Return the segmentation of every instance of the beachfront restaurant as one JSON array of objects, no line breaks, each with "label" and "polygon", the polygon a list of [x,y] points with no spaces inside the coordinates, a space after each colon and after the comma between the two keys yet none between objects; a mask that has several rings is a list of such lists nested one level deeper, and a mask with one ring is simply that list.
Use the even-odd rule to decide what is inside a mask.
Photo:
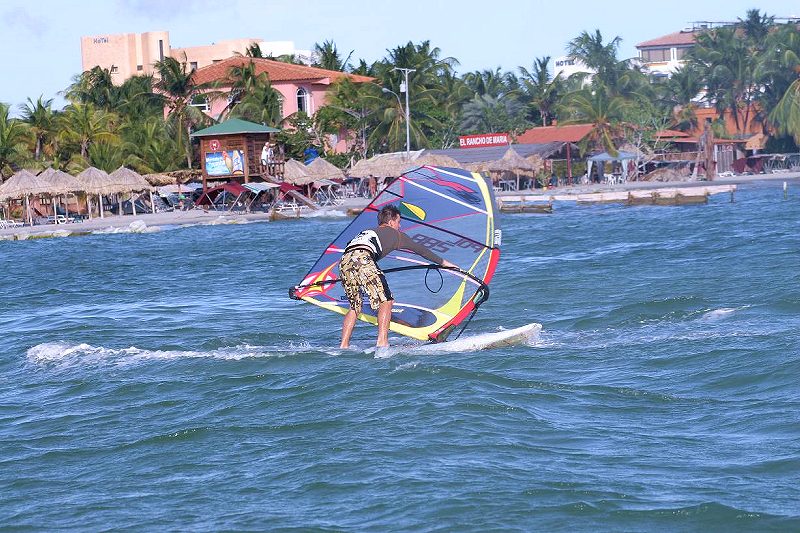
[{"label": "beachfront restaurant", "polygon": [[284,160],[281,148],[275,141],[274,135],[281,130],[239,119],[231,119],[193,133],[190,137],[200,139],[200,156],[202,168],[203,190],[229,181],[244,184],[253,181],[281,181],[284,173]]}]

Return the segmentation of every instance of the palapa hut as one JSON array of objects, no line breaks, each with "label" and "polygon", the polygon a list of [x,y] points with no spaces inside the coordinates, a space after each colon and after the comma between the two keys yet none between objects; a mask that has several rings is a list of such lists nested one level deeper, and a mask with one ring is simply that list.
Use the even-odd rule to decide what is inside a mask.
[{"label": "palapa hut", "polygon": [[27,170],[20,170],[3,183],[0,187],[0,202],[15,199],[20,199],[24,198],[27,217],[30,225],[33,225],[33,216],[30,203],[30,196],[35,195],[50,195],[51,186],[48,182],[40,178]]},{"label": "palapa hut", "polygon": [[[130,194],[130,199],[132,210],[132,215],[136,215],[135,201],[133,195],[134,192],[148,191],[150,195],[150,205],[153,206],[153,200],[152,193],[153,187],[141,175],[126,167],[122,166],[109,175],[110,179],[115,182],[119,181],[121,184],[125,185]],[[123,214],[122,209],[120,206],[120,214]]]},{"label": "palapa hut", "polygon": [[317,180],[327,179],[328,180],[341,180],[345,178],[344,172],[334,165],[319,156],[313,160],[310,164],[306,166],[306,171]]},{"label": "palapa hut", "polygon": [[150,185],[157,187],[176,184],[180,182],[174,177],[164,173],[150,173],[142,176]]},{"label": "palapa hut", "polygon": [[[50,192],[53,197],[64,197],[64,216],[69,218],[69,205],[66,196],[70,194],[74,194],[83,190],[81,183],[73,176],[61,170],[55,170],[49,168],[40,174],[39,178],[50,184],[51,188]],[[57,223],[59,220],[58,213],[56,207],[55,202],[53,202],[53,214]]]},{"label": "palapa hut", "polygon": [[89,167],[76,176],[82,186],[82,190],[87,193],[87,211],[91,219],[91,203],[89,199],[89,195],[97,195],[98,199],[100,218],[104,218],[104,209],[102,196],[120,193],[129,191],[123,183],[110,179],[108,174],[104,171],[93,167]]},{"label": "palapa hut", "polygon": [[308,172],[308,168],[302,163],[293,159],[289,159],[284,166],[284,181],[293,185],[302,186],[311,184],[316,178]]},{"label": "palapa hut", "polygon": [[538,168],[531,162],[519,155],[513,148],[509,147],[500,159],[483,164],[476,165],[476,167],[480,167],[480,171],[487,171],[495,175],[498,179],[502,177],[504,173],[511,173],[516,177],[515,190],[519,190],[520,180],[520,174],[533,177]]}]

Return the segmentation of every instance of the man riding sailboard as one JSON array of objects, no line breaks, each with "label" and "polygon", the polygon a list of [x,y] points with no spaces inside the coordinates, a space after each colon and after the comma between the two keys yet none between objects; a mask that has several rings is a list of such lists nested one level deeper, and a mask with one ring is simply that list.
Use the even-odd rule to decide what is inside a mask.
[{"label": "man riding sailboard", "polygon": [[378,326],[377,346],[387,346],[389,331],[415,339],[441,343],[457,328],[464,328],[482,303],[488,298],[488,286],[499,260],[501,235],[497,219],[492,187],[482,175],[459,169],[424,166],[406,171],[382,190],[368,206],[325,249],[300,284],[290,289],[290,296],[343,315],[341,347],[348,348],[357,319]]}]

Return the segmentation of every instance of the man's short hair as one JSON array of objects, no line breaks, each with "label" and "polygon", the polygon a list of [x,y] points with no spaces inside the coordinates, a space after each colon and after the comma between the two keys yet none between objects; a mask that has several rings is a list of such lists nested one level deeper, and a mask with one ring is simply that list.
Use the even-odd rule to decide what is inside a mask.
[{"label": "man's short hair", "polygon": [[378,221],[379,225],[388,224],[392,220],[400,216],[400,211],[394,204],[390,204],[385,206],[379,211],[378,216]]}]

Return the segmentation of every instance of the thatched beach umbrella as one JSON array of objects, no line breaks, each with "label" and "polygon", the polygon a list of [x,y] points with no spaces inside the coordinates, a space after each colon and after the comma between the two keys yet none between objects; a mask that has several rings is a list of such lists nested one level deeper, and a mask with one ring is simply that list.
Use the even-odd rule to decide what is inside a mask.
[{"label": "thatched beach umbrella", "polygon": [[302,163],[293,159],[290,159],[284,163],[284,181],[291,184],[299,186],[307,185],[313,182],[316,178],[309,173],[307,167]]},{"label": "thatched beach umbrella", "polygon": [[519,173],[533,175],[536,170],[535,165],[518,154],[513,148],[509,147],[501,159],[487,163],[485,167],[489,172],[496,172],[501,173],[507,171],[515,174],[517,183],[517,189],[519,189]]},{"label": "thatched beach umbrella", "polygon": [[344,179],[344,172],[334,165],[322,158],[318,157],[311,162],[310,164],[306,166],[306,171],[316,180],[321,180],[325,179],[329,180]]},{"label": "thatched beach umbrella", "polygon": [[32,226],[33,223],[29,197],[32,195],[45,194],[50,194],[50,184],[26,170],[20,170],[3,183],[0,187],[0,201],[25,197],[26,206],[29,222]]},{"label": "thatched beach umbrella", "polygon": [[[151,207],[153,204],[152,192],[153,188],[142,176],[131,169],[121,166],[109,175],[110,179],[115,182],[119,182],[125,186],[126,190],[130,192],[130,200],[132,208],[132,214],[136,217],[136,209],[133,197],[133,192],[145,191],[149,191],[150,195],[150,199]],[[122,210],[120,206],[120,214],[122,214]]]},{"label": "thatched beach umbrella", "polygon": [[149,184],[157,187],[176,184],[180,182],[176,178],[167,174],[161,173],[151,173],[143,175],[143,177]]},{"label": "thatched beach umbrella", "polygon": [[372,167],[373,166],[369,159],[362,159],[358,161],[353,165],[347,173],[347,175],[355,177],[366,177],[374,173]]},{"label": "thatched beach umbrella", "polygon": [[447,155],[439,154],[424,153],[411,162],[413,166],[432,166],[456,168],[463,168],[461,164],[453,158]]},{"label": "thatched beach umbrella", "polygon": [[120,192],[118,186],[111,181],[105,171],[93,167],[89,167],[76,176],[82,186],[82,190],[87,193],[87,209],[91,220],[91,206],[88,199],[88,194],[98,195],[100,217],[103,218],[103,208],[102,195],[114,194]]},{"label": "thatched beach umbrella", "polygon": [[[71,193],[75,193],[82,190],[82,185],[75,177],[61,170],[52,170],[50,168],[40,174],[39,177],[51,185],[50,193],[55,196],[67,195]],[[53,209],[53,214],[57,222],[58,213],[54,202]],[[68,215],[68,205],[65,198],[65,211],[67,217]]]}]

